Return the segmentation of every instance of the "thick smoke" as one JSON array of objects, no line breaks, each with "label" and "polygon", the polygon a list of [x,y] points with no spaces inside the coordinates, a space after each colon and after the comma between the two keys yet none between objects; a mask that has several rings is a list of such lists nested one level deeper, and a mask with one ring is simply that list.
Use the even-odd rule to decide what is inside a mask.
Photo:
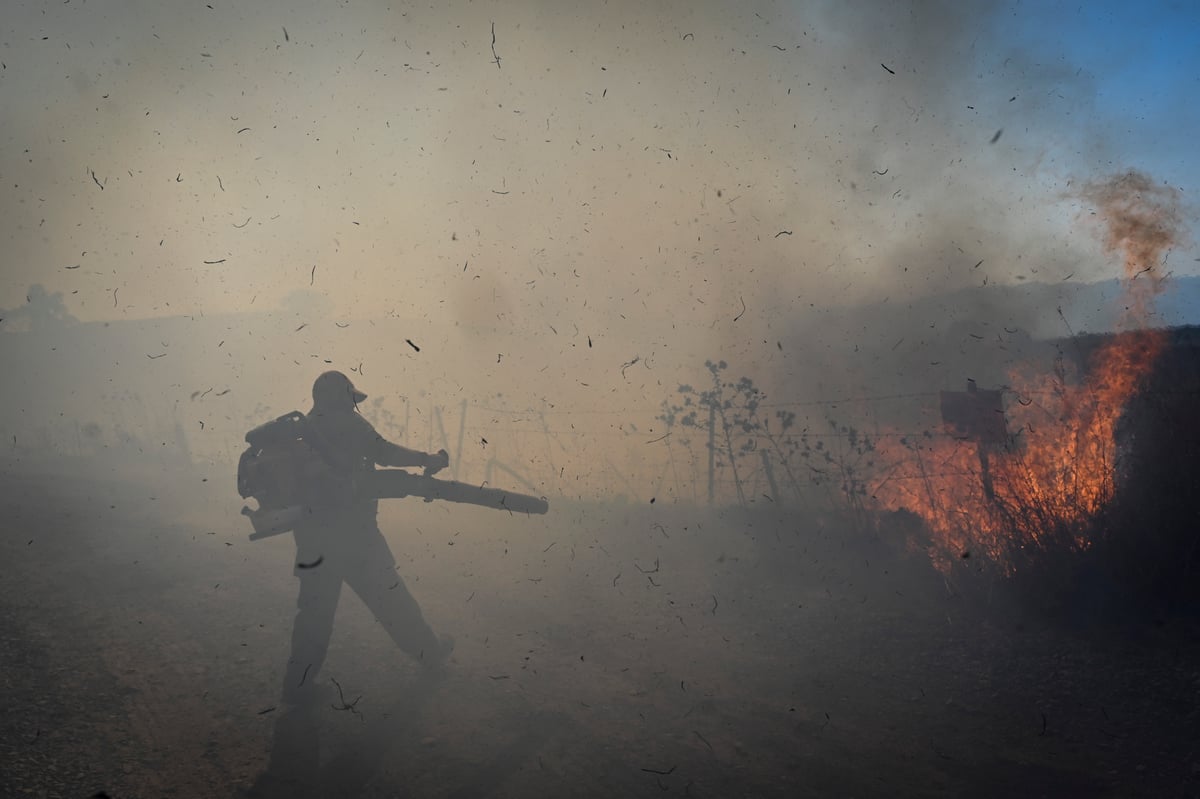
[{"label": "thick smoke", "polygon": [[1081,197],[1096,205],[1096,210],[1104,224],[1104,245],[1107,251],[1121,253],[1124,258],[1125,293],[1128,301],[1121,315],[1120,323],[1125,327],[1147,324],[1153,300],[1166,286],[1163,268],[1166,253],[1181,243],[1183,226],[1179,191],[1173,187],[1156,183],[1148,176],[1133,169],[1106,179],[1089,182],[1081,189]]},{"label": "thick smoke", "polygon": [[[925,534],[909,506],[878,527],[880,439],[920,448],[940,434],[938,392],[1005,385],[1015,364],[1052,363],[1067,333],[1115,326],[1122,252],[1133,289],[1157,287],[1184,224],[1176,193],[1136,171],[1098,179],[1130,161],[1095,109],[1102,78],[1048,45],[1026,47],[1030,14],[1063,31],[1093,10],[991,2],[441,1],[6,3],[0,47],[0,241],[6,260],[0,275],[0,486],[8,524],[0,538],[0,669],[5,675],[0,795],[228,795],[267,774],[292,781],[257,795],[312,796],[797,796],[944,794],[1176,795],[1178,764],[1193,762],[1186,722],[1156,709],[1196,653],[1147,651],[1142,674],[1092,674],[1097,651],[1053,632],[1012,630],[1002,583],[976,605],[907,546]],[[247,448],[246,431],[311,404],[314,377],[337,369],[368,395],[352,416],[458,482],[502,492],[500,508],[447,503],[472,491],[383,498],[367,563],[386,573],[372,597],[412,595],[452,663],[436,684],[419,677],[428,639],[410,659],[336,580],[319,589],[322,622],[337,628],[325,664],[288,663],[299,576],[326,576],[339,561],[332,550],[298,552],[289,535],[254,541],[237,482],[239,458],[274,458]],[[349,550],[369,520],[323,517]],[[549,514],[527,516],[507,503],[512,491],[546,499]],[[316,700],[300,714],[287,695],[311,677]],[[945,552],[973,580],[983,550]],[[949,462],[939,458],[909,484],[930,487]],[[1088,757],[1123,775],[1096,786]],[[304,455],[288,425],[271,428]]]}]

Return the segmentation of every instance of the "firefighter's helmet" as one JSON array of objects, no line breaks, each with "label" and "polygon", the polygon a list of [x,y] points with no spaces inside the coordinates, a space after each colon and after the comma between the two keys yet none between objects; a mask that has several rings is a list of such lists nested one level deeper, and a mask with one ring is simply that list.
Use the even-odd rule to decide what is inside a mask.
[{"label": "firefighter's helmet", "polygon": [[314,382],[312,390],[314,407],[323,410],[352,409],[367,398],[366,394],[356,389],[348,377],[340,371],[328,371],[321,374]]}]

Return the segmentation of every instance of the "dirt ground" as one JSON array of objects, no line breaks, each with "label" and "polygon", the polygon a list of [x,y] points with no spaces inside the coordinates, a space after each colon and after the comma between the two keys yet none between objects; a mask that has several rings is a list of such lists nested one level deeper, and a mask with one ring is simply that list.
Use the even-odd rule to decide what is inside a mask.
[{"label": "dirt ground", "polygon": [[380,516],[403,578],[435,628],[456,637],[449,673],[431,681],[399,653],[352,593],[344,594],[322,683],[327,698],[308,717],[289,712],[278,701],[295,597],[290,536],[250,543],[223,473],[197,488],[150,489],[112,480],[34,477],[28,469],[8,468],[3,481],[0,600],[0,795],[25,797],[361,796],[368,797],[692,796],[697,797],[1200,796],[1200,646],[1195,630],[1175,621],[1081,632],[956,598],[920,559],[797,516],[715,515],[703,509],[554,504],[548,516],[529,518],[464,506],[392,501]]}]

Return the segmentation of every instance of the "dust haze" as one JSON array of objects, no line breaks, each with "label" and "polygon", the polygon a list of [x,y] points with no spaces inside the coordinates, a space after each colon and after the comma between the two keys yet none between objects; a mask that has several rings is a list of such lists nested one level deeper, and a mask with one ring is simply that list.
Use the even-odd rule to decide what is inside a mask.
[{"label": "dust haze", "polygon": [[[1195,594],[1143,595],[1095,554],[1050,601],[1052,571],[1006,576],[975,554],[939,571],[917,512],[880,507],[871,491],[890,473],[875,444],[888,435],[943,437],[938,392],[996,389],[1023,400],[1013,374],[1086,361],[1093,338],[1144,327],[1176,330],[1159,419],[1196,391],[1190,330],[1199,298],[1190,174],[1158,175],[1098,120],[1099,67],[1043,58],[1004,33],[1020,10],[1003,2],[825,3],[93,3],[14,3],[0,30],[0,238],[7,256],[0,274],[0,452],[9,579],[0,583],[6,704],[0,794],[19,796],[659,796],[1175,795],[1198,790],[1192,710]],[[443,674],[400,650],[350,587],[341,592],[315,706],[298,714],[285,689],[303,558],[289,533],[254,541],[236,481],[248,431],[291,411],[310,412],[314,379],[335,369],[368,395],[353,411],[395,445],[449,459],[436,478],[545,499],[546,515],[410,496],[380,500],[378,525],[404,584],[433,630],[455,640]],[[1129,433],[1120,457],[1140,463],[1136,443],[1171,439]],[[1046,12],[1047,24],[1073,25],[1066,8]]]}]

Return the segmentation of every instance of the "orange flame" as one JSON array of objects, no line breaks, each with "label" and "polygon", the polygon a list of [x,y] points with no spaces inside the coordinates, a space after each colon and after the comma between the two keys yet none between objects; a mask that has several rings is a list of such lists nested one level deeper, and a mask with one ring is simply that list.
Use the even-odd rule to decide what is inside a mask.
[{"label": "orange flame", "polygon": [[1156,268],[1164,251],[1177,241],[1181,227],[1176,192],[1132,171],[1086,187],[1080,196],[1094,203],[1105,226],[1104,248],[1124,255],[1123,309],[1117,335],[1110,337],[1072,372],[1060,358],[1051,374],[1028,367],[1011,378],[1004,415],[1010,435],[997,438],[926,436],[916,442],[900,438],[901,446],[881,444],[880,460],[896,464],[872,494],[883,508],[912,510],[923,518],[932,535],[931,558],[945,572],[953,562],[973,552],[985,556],[1010,575],[1026,557],[1051,546],[1077,551],[1091,546],[1091,523],[1112,498],[1118,474],[1117,426],[1125,405],[1152,368],[1166,341],[1163,331],[1144,329],[1163,282]]}]

